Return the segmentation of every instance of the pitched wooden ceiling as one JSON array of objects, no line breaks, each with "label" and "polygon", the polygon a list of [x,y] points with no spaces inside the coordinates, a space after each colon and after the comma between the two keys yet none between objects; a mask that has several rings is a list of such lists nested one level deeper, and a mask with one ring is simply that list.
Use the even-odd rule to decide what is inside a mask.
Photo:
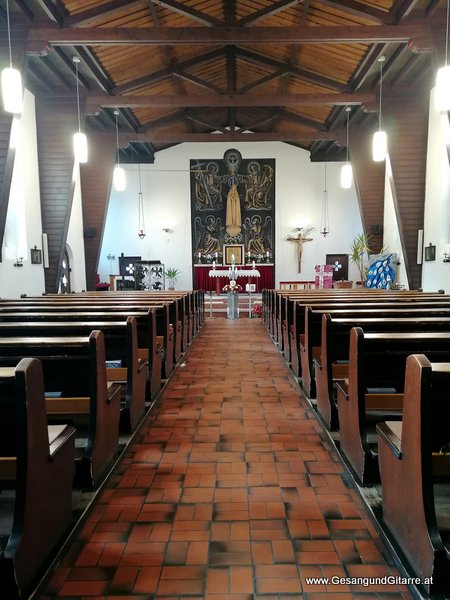
[{"label": "pitched wooden ceiling", "polygon": [[389,90],[409,88],[413,94],[421,92],[434,66],[436,39],[442,39],[445,28],[445,2],[434,0],[39,0],[10,0],[14,50],[26,49],[27,85],[40,97],[73,97],[76,112],[74,55],[80,58],[80,82],[86,130],[102,131],[115,130],[114,110],[118,108],[123,161],[152,161],[156,151],[184,141],[237,141],[250,134],[255,141],[282,140],[310,150],[312,160],[342,160],[345,156],[345,106],[352,105],[351,126],[377,122],[377,98],[380,70],[379,57],[385,54],[384,83]]}]

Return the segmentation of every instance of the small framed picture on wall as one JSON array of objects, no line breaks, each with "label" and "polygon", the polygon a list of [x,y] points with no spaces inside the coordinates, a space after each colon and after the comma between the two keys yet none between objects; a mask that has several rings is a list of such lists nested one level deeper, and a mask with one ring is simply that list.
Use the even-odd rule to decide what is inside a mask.
[{"label": "small framed picture on wall", "polygon": [[436,258],[436,246],[430,243],[429,245],[425,247],[424,252],[425,261],[434,261]]}]

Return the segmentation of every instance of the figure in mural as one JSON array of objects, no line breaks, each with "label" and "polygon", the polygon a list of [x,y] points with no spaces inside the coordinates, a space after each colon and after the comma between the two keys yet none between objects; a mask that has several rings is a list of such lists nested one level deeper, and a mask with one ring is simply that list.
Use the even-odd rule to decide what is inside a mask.
[{"label": "figure in mural", "polygon": [[270,242],[271,221],[271,217],[267,216],[263,224],[260,215],[254,215],[252,218],[246,217],[244,225],[247,236],[247,251],[253,254],[263,256],[268,251],[272,250]]},{"label": "figure in mural", "polygon": [[196,206],[197,210],[209,210],[220,209],[222,206],[222,185],[224,178],[218,174],[219,169],[217,163],[211,161],[207,166],[206,173],[202,172],[195,172],[195,190]]},{"label": "figure in mural", "polygon": [[234,183],[228,194],[227,198],[226,221],[226,230],[229,236],[233,238],[239,235],[242,229],[240,199],[237,187]]},{"label": "figure in mural", "polygon": [[245,209],[255,210],[259,209],[268,210],[271,208],[270,195],[269,193],[273,182],[273,170],[268,164],[264,165],[262,172],[259,163],[255,162],[251,162],[248,166],[248,175],[243,177],[246,188],[244,203]]},{"label": "figure in mural", "polygon": [[222,245],[220,241],[221,223],[221,218],[216,218],[212,215],[208,215],[205,220],[205,224],[203,225],[200,217],[196,217],[195,222],[196,248],[195,253],[199,252],[203,255],[214,255],[217,251],[218,255],[222,255]]}]

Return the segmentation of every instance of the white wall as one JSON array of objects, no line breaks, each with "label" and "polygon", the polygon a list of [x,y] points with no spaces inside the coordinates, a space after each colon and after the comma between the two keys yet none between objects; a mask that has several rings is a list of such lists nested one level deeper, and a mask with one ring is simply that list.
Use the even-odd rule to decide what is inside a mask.
[{"label": "white wall", "polygon": [[432,90],[430,106],[426,185],[425,201],[424,242],[425,247],[431,243],[436,246],[436,261],[423,261],[422,286],[425,291],[435,291],[442,288],[450,294],[450,263],[443,263],[443,253],[444,247],[450,240],[450,195],[449,191],[450,179],[449,162],[446,145],[450,143],[448,114],[441,115],[434,108],[434,90]]},{"label": "white wall", "polygon": [[[314,280],[314,265],[323,264],[327,253],[348,253],[352,238],[363,230],[355,190],[341,190],[339,183],[340,163],[329,163],[327,169],[327,186],[329,195],[330,233],[325,239],[319,234],[322,194],[324,186],[324,164],[310,163],[309,152],[283,143],[247,143],[233,144],[216,142],[205,144],[182,144],[157,153],[154,165],[141,165],[141,177],[145,208],[146,236],[143,241],[138,238],[138,168],[134,165],[127,165],[127,190],[120,193],[112,190],[99,263],[100,280],[107,280],[111,270],[118,274],[118,257],[122,251],[126,255],[141,255],[143,260],[158,259],[167,266],[181,268],[182,274],[177,282],[177,289],[192,289],[190,190],[189,159],[221,159],[227,149],[234,147],[242,153],[243,158],[276,158],[276,280]],[[307,225],[315,226],[316,230],[312,232],[313,241],[303,244],[302,273],[297,273],[297,245],[287,241],[286,236],[296,234],[295,227]],[[358,279],[356,268],[350,264],[349,279]],[[108,261],[107,254],[115,255],[115,260]],[[170,228],[174,233],[165,233],[162,228]]]},{"label": "white wall", "polygon": [[386,251],[398,253],[400,265],[397,266],[396,277],[395,282],[407,289],[409,288],[404,259],[404,253],[401,241],[397,216],[394,204],[395,183],[393,176],[389,156],[386,157],[386,166],[384,212],[383,237],[383,246]]},{"label": "white wall", "polygon": [[71,292],[80,292],[86,289],[86,277],[83,229],[82,202],[80,179],[80,172],[78,162],[74,164],[73,178],[75,182],[74,194],[66,244],[69,256],[71,271],[70,276]]},{"label": "white wall", "polygon": [[[5,231],[3,250],[3,259],[0,265],[0,296],[15,298],[24,293],[31,295],[39,295],[45,290],[43,264],[31,264],[30,257],[30,249],[36,247],[42,250],[42,232],[36,135],[34,95],[25,90],[23,109],[17,139],[17,143]],[[23,257],[23,268],[13,267],[19,257]]]}]

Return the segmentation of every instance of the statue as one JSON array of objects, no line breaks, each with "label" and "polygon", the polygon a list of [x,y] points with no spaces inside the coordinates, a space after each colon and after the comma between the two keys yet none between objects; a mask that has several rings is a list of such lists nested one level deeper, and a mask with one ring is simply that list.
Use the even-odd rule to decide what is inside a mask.
[{"label": "statue", "polygon": [[308,235],[316,228],[312,227],[302,227],[298,228],[298,232],[297,236],[288,236],[286,241],[290,241],[297,244],[298,269],[298,273],[301,273],[301,265],[302,255],[303,243],[314,240]]}]

